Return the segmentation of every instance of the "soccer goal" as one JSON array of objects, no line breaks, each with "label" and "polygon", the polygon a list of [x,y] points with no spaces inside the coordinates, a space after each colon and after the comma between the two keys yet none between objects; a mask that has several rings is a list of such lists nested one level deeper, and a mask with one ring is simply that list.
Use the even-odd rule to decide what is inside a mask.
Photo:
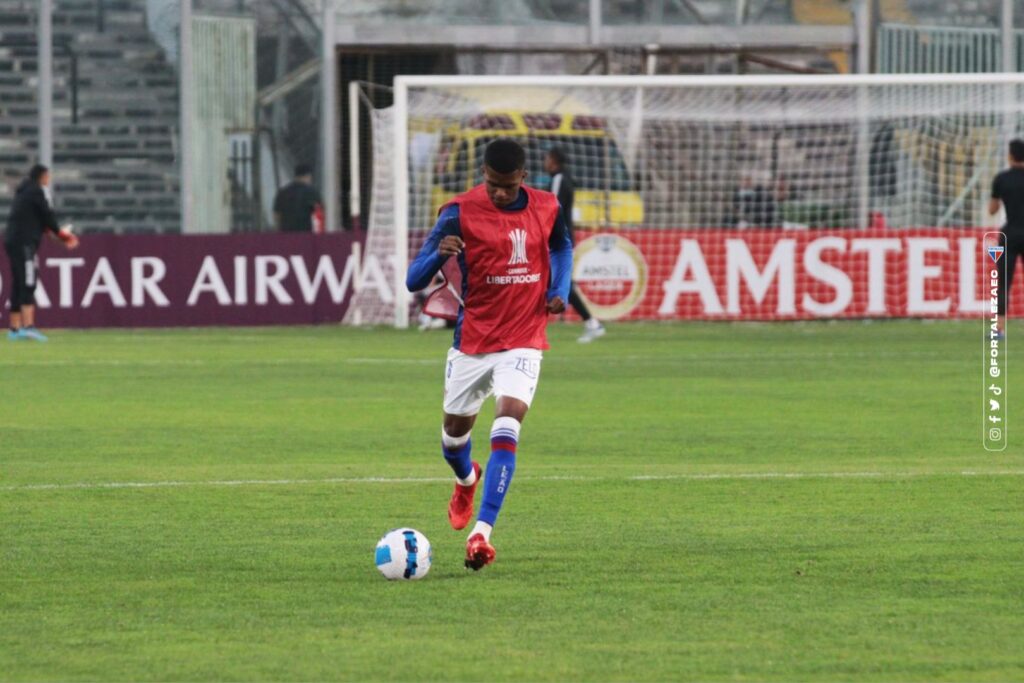
[{"label": "soccer goal", "polygon": [[[1005,166],[1006,142],[1022,130],[1024,74],[962,74],[958,75],[813,76],[397,77],[392,107],[372,111],[372,168],[353,171],[356,192],[360,177],[373,177],[362,279],[345,318],[347,323],[408,325],[414,302],[403,287],[406,265],[433,224],[439,208],[480,181],[483,150],[497,136],[517,137],[528,150],[528,184],[547,190],[551,180],[542,163],[547,151],[556,147],[565,152],[575,184],[576,280],[586,299],[606,318],[703,318],[776,319],[839,316],[942,314],[938,309],[914,305],[942,298],[930,279],[935,259],[964,264],[952,245],[948,254],[915,254],[904,230],[923,230],[921,240],[996,224],[986,211],[992,176]],[[900,249],[870,244],[871,240],[900,239]]]}]

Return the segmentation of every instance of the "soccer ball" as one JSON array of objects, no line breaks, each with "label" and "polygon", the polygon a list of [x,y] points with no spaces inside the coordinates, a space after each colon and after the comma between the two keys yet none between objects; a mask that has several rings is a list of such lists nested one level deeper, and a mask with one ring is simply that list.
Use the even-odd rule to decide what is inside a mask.
[{"label": "soccer ball", "polygon": [[429,540],[420,532],[410,528],[401,528],[388,531],[378,542],[375,552],[375,562],[378,569],[387,580],[416,580],[425,576],[431,567],[432,559],[432,550]]}]

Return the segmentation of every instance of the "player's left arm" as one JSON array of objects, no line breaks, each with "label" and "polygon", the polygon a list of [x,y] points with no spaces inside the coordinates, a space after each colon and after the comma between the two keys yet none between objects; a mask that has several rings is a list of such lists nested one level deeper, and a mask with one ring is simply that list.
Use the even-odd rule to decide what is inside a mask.
[{"label": "player's left arm", "polygon": [[551,278],[547,294],[547,308],[550,313],[562,313],[565,309],[565,303],[569,297],[573,260],[573,247],[570,234],[560,206],[549,241],[549,248],[551,267]]},{"label": "player's left arm", "polygon": [[999,211],[1001,204],[1001,194],[999,186],[999,176],[997,176],[993,181],[992,191],[988,205],[988,212],[990,216],[995,216]]}]

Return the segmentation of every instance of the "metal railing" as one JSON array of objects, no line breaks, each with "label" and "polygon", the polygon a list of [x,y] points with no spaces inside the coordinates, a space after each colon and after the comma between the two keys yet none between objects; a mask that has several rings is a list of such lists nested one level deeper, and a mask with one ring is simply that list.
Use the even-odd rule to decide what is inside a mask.
[{"label": "metal railing", "polygon": [[[885,23],[879,26],[877,34],[877,69],[879,73],[986,73],[1003,71],[1001,30],[994,28],[968,28],[908,25]],[[1014,64],[1017,71],[1024,70],[1024,31],[1016,30],[1014,34]]]}]

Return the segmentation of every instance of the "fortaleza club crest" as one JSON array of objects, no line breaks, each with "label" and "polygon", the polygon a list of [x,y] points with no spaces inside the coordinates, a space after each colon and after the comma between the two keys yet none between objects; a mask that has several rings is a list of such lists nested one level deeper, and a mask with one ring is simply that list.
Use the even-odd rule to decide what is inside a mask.
[{"label": "fortaleza club crest", "polygon": [[993,263],[997,263],[1004,252],[1004,246],[988,246],[988,253],[993,262]]},{"label": "fortaleza club crest", "polygon": [[597,234],[583,240],[576,247],[573,279],[580,293],[597,318],[611,320],[625,317],[636,308],[644,296],[648,278],[648,267],[642,253],[630,240],[616,234]]}]

